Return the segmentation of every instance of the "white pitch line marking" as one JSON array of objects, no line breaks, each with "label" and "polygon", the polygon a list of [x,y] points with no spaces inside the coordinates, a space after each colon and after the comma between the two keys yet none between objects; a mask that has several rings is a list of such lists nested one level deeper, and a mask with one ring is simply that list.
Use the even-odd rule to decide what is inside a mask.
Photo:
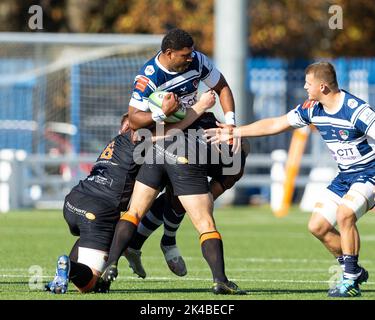
[{"label": "white pitch line marking", "polygon": [[[122,282],[131,280],[132,281],[141,281],[145,282],[160,281],[171,281],[175,282],[184,281],[204,281],[211,282],[213,278],[189,277],[176,279],[175,277],[148,277],[145,279],[141,279],[129,276],[119,276],[116,280],[116,282]],[[245,282],[261,282],[284,283],[328,283],[331,281],[315,280],[304,280],[282,279],[263,279],[235,278],[231,279],[232,281]],[[1,278],[30,278],[30,275],[0,275]],[[53,278],[53,275],[49,275],[47,276],[38,276],[41,278]],[[371,285],[375,284],[375,282],[366,282],[366,285]]]}]

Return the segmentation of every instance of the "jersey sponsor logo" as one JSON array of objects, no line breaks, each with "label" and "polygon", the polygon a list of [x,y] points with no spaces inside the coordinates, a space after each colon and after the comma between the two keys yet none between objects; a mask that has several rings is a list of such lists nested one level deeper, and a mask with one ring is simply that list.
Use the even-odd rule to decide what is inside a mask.
[{"label": "jersey sponsor logo", "polygon": [[351,159],[355,159],[354,155],[353,148],[348,148],[346,149],[337,149],[337,154],[341,157],[346,157]]},{"label": "jersey sponsor logo", "polygon": [[145,74],[148,75],[152,75],[155,71],[154,67],[152,65],[148,65],[145,69]]},{"label": "jersey sponsor logo", "polygon": [[188,108],[193,106],[197,101],[197,92],[194,92],[190,94],[183,97],[180,97],[180,106],[181,104],[184,108]]},{"label": "jersey sponsor logo", "polygon": [[71,204],[69,201],[66,201],[65,203],[65,207],[71,212],[78,215],[83,216],[85,215],[87,211],[83,209],[80,209]]},{"label": "jersey sponsor logo", "polygon": [[354,109],[355,108],[358,106],[358,102],[354,99],[348,99],[348,102],[347,103],[349,107]]},{"label": "jersey sponsor logo", "polygon": [[188,164],[188,162],[189,162],[187,158],[180,156],[178,157],[177,158],[177,163],[182,164]]},{"label": "jersey sponsor logo", "polygon": [[349,136],[349,131],[347,130],[339,130],[339,134],[342,139],[347,140]]},{"label": "jersey sponsor logo", "polygon": [[327,146],[329,147],[331,153],[336,161],[338,162],[339,166],[341,165],[350,166],[355,162],[356,162],[362,159],[363,157],[360,153],[356,146],[351,146],[346,144],[348,143],[339,142],[339,143],[328,144]]},{"label": "jersey sponsor logo", "polygon": [[137,81],[135,87],[137,89],[141,91],[142,92],[144,92],[150,80],[146,77],[141,76]]},{"label": "jersey sponsor logo", "polygon": [[98,175],[94,175],[87,178],[88,181],[93,181],[95,183],[106,186],[111,186],[113,181],[113,179],[108,179],[105,177],[103,177]]},{"label": "jersey sponsor logo", "polygon": [[92,213],[91,212],[87,212],[85,215],[85,217],[89,220],[95,220],[96,216]]},{"label": "jersey sponsor logo", "polygon": [[359,119],[367,125],[369,125],[375,118],[375,114],[373,110],[369,108],[368,109],[362,112],[362,114],[360,114]]}]

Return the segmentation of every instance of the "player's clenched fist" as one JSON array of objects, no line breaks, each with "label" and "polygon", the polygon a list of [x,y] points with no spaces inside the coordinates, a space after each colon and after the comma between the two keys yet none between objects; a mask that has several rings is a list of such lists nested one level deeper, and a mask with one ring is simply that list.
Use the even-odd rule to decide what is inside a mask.
[{"label": "player's clenched fist", "polygon": [[214,91],[213,90],[209,90],[209,91],[203,93],[200,98],[199,101],[205,105],[208,110],[210,108],[215,104],[216,100],[216,96]]},{"label": "player's clenched fist", "polygon": [[175,93],[169,92],[171,93],[166,94],[163,100],[162,105],[162,110],[165,115],[167,117],[171,115],[178,110],[179,106],[179,101],[177,96]]}]

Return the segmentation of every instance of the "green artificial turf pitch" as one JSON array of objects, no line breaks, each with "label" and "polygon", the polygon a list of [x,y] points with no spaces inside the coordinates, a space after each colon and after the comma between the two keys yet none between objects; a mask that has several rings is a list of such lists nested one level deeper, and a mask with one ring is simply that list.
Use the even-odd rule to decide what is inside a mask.
[{"label": "green artificial turf pitch", "polygon": [[[186,277],[178,277],[170,272],[164,260],[159,244],[162,233],[162,228],[156,231],[144,245],[142,257],[147,274],[146,279],[137,278],[132,272],[124,258],[120,258],[118,279],[113,283],[110,294],[79,294],[71,284],[66,295],[55,295],[41,291],[42,284],[53,278],[56,260],[59,255],[69,252],[75,240],[71,235],[60,211],[20,211],[0,214],[0,299],[54,299],[87,299],[160,300],[183,299],[193,300],[244,299],[268,300],[277,299],[326,299],[330,281],[334,280],[338,275],[337,262],[307,230],[308,214],[293,208],[286,218],[275,218],[268,207],[233,207],[215,210],[215,220],[223,239],[227,275],[243,289],[249,291],[247,296],[215,296],[209,291],[212,284],[210,271],[201,254],[198,236],[189,219],[186,217],[178,233],[177,239],[180,250],[184,256],[188,271]],[[361,237],[360,263],[369,270],[370,276],[368,283],[362,285],[362,299],[375,299],[375,215],[371,211],[363,217],[358,224]]]}]

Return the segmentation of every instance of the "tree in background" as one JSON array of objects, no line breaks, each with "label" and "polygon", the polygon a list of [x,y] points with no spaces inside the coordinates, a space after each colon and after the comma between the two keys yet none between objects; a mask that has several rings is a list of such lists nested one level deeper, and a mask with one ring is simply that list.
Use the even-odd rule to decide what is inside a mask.
[{"label": "tree in background", "polygon": [[[301,57],[375,56],[375,1],[361,0],[337,0],[333,1],[321,0],[250,0],[248,13],[250,20],[249,46],[253,55],[274,56],[290,58]],[[29,17],[28,8],[36,3],[42,6],[44,14],[43,19],[45,32],[79,32],[102,33],[148,33],[157,34],[164,33],[171,28],[179,27],[187,30],[194,36],[198,49],[212,56],[214,27],[214,0],[46,0],[2,0],[0,4],[0,31],[29,31],[27,22]],[[333,4],[342,6],[344,22],[343,29],[332,30],[327,26],[331,15],[327,9]]]},{"label": "tree in background", "polygon": [[[258,55],[289,57],[304,57],[308,58],[317,57],[362,56],[375,56],[375,42],[370,40],[375,36],[375,1],[359,0],[354,1],[348,0],[316,0],[312,1],[304,0],[277,0],[271,1],[251,0],[250,16],[251,20],[251,34],[249,40],[253,54]],[[337,29],[333,30],[329,28],[328,21],[333,16],[329,12],[329,6],[338,5],[342,7],[343,13],[343,29]]]}]

